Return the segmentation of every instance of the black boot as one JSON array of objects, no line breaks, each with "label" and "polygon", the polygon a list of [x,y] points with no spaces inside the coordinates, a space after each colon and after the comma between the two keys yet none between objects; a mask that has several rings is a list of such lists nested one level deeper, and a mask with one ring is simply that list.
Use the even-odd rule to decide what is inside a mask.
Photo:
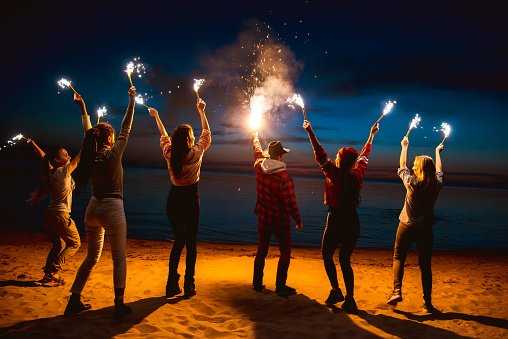
[{"label": "black boot", "polygon": [[122,318],[132,313],[132,308],[124,304],[123,298],[121,299],[116,299],[114,300],[115,304],[114,317],[117,318]]},{"label": "black boot", "polygon": [[183,291],[181,289],[179,286],[179,281],[180,275],[178,274],[177,273],[176,278],[168,278],[168,281],[166,287],[166,297],[169,298],[179,294]]},{"label": "black boot", "polygon": [[80,300],[80,296],[79,294],[75,294],[73,293],[70,297],[68,304],[64,312],[64,316],[73,316],[79,313],[89,309],[91,308],[91,304],[85,304]]},{"label": "black boot", "polygon": [[190,298],[195,295],[196,295],[195,286],[195,284],[193,283],[188,283],[190,284],[185,283],[184,286],[184,297],[186,298]]}]

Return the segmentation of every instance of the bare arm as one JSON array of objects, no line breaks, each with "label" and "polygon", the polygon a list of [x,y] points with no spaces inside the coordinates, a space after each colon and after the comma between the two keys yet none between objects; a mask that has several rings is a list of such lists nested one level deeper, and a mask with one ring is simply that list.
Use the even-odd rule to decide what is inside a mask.
[{"label": "bare arm", "polygon": [[161,136],[168,136],[168,135],[162,122],[159,117],[158,112],[157,110],[153,108],[149,108],[149,114],[155,118]]},{"label": "bare arm", "polygon": [[406,166],[407,162],[407,156],[408,144],[409,144],[407,136],[406,138],[405,136],[401,142],[401,144],[402,148],[400,158],[400,168],[408,167]]},{"label": "bare arm", "polygon": [[40,157],[41,161],[43,160],[45,155],[44,151],[41,151],[43,150],[39,148],[33,140],[28,138],[27,141],[27,143],[33,147],[37,155]]},{"label": "bare arm", "polygon": [[200,115],[202,125],[202,129],[210,131],[209,125],[204,110],[206,106],[206,104],[202,99],[198,99],[197,106],[198,111]]},{"label": "bare arm", "polygon": [[436,160],[436,171],[441,172],[442,172],[442,163],[441,159],[440,154],[443,149],[444,145],[442,144],[440,144],[436,149],[436,156],[435,154]]},{"label": "bare arm", "polygon": [[85,132],[92,127],[90,122],[90,118],[87,113],[86,108],[84,101],[80,95],[75,93],[74,96],[74,101],[79,107],[80,105],[82,116],[82,121],[84,132]]},{"label": "bare arm", "polygon": [[75,170],[78,165],[80,161],[81,153],[81,149],[78,154],[72,159],[68,166],[68,173],[70,174]]},{"label": "bare arm", "polygon": [[373,140],[374,135],[379,131],[379,123],[376,122],[372,127],[370,133],[369,137],[366,143],[371,145]]}]

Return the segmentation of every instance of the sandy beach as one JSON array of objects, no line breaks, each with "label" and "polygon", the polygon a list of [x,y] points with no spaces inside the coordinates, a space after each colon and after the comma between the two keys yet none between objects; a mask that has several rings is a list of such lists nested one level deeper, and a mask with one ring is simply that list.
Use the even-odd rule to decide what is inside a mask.
[{"label": "sandy beach", "polygon": [[[422,295],[420,275],[416,253],[410,252],[406,264],[403,292],[404,301],[394,308],[385,303],[392,286],[391,250],[373,250],[357,249],[353,254],[352,263],[355,274],[355,298],[359,308],[358,315],[346,314],[339,306],[334,310],[323,305],[330,288],[323,266],[319,248],[294,248],[288,278],[288,285],[297,288],[298,294],[287,299],[275,295],[275,278],[278,254],[278,246],[272,246],[266,264],[264,281],[268,290],[259,294],[251,289],[253,262],[256,250],[255,245],[236,245],[199,243],[196,270],[196,296],[188,300],[180,296],[168,299],[164,296],[172,241],[160,241],[127,239],[127,258],[128,268],[125,301],[135,311],[120,321],[113,317],[113,291],[111,255],[107,241],[100,261],[83,291],[84,301],[92,305],[92,309],[73,317],[62,317],[69,297],[69,290],[78,268],[87,253],[86,237],[82,237],[83,245],[61,274],[65,281],[65,285],[53,287],[41,286],[36,282],[42,278],[42,268],[51,245],[45,233],[0,230],[0,338],[38,337],[107,338],[127,337],[174,338],[388,338],[508,338],[508,250],[456,251],[435,251],[433,257],[433,304],[444,313],[437,316],[422,313]],[[180,264],[180,273],[184,273],[185,263],[183,259]],[[339,283],[344,290],[343,280],[339,274]]]}]

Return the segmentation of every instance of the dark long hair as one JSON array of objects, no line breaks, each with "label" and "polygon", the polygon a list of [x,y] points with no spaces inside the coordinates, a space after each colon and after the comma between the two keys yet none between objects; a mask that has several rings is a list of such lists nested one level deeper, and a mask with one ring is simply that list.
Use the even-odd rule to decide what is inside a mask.
[{"label": "dark long hair", "polygon": [[81,158],[79,164],[72,174],[76,184],[75,192],[76,196],[85,189],[89,181],[92,171],[94,163],[100,149],[104,145],[106,144],[109,136],[114,135],[114,130],[109,123],[100,123],[87,131],[82,145]]},{"label": "dark long hair", "polygon": [[40,179],[39,184],[35,191],[30,194],[30,198],[26,201],[31,204],[29,205],[34,205],[38,203],[47,196],[49,189],[50,164],[54,169],[57,165],[55,159],[59,157],[58,153],[64,147],[57,146],[59,147],[54,147],[44,156],[40,170]]},{"label": "dark long hair", "polygon": [[417,181],[421,183],[427,191],[434,192],[438,191],[438,184],[436,176],[436,167],[434,162],[432,158],[425,155],[415,157],[415,163],[414,161],[415,169],[415,175]]},{"label": "dark long hair", "polygon": [[181,177],[183,166],[183,161],[186,156],[190,150],[190,134],[192,130],[191,126],[184,124],[176,127],[173,131],[171,135],[171,146],[170,163],[174,176],[178,181]]},{"label": "dark long hair", "polygon": [[340,177],[341,196],[339,198],[339,205],[346,207],[358,207],[361,201],[360,189],[355,177],[353,173],[356,162],[345,168],[344,164],[340,163],[338,170],[342,172],[342,174]]}]

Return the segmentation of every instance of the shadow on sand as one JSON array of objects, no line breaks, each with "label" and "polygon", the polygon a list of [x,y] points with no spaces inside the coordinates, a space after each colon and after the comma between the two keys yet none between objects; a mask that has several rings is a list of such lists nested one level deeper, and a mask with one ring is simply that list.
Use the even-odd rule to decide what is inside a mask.
[{"label": "shadow on sand", "polygon": [[124,333],[135,326],[142,336],[158,330],[149,325],[142,322],[145,318],[168,302],[166,296],[143,299],[127,304],[133,308],[133,313],[122,319],[115,319],[113,315],[114,313],[114,306],[96,310],[92,309],[72,317],[65,317],[62,315],[49,318],[44,318],[28,321],[24,321],[9,327],[0,328],[0,338],[57,337],[61,336],[70,337],[83,337],[83,335],[89,338],[113,338]]}]

